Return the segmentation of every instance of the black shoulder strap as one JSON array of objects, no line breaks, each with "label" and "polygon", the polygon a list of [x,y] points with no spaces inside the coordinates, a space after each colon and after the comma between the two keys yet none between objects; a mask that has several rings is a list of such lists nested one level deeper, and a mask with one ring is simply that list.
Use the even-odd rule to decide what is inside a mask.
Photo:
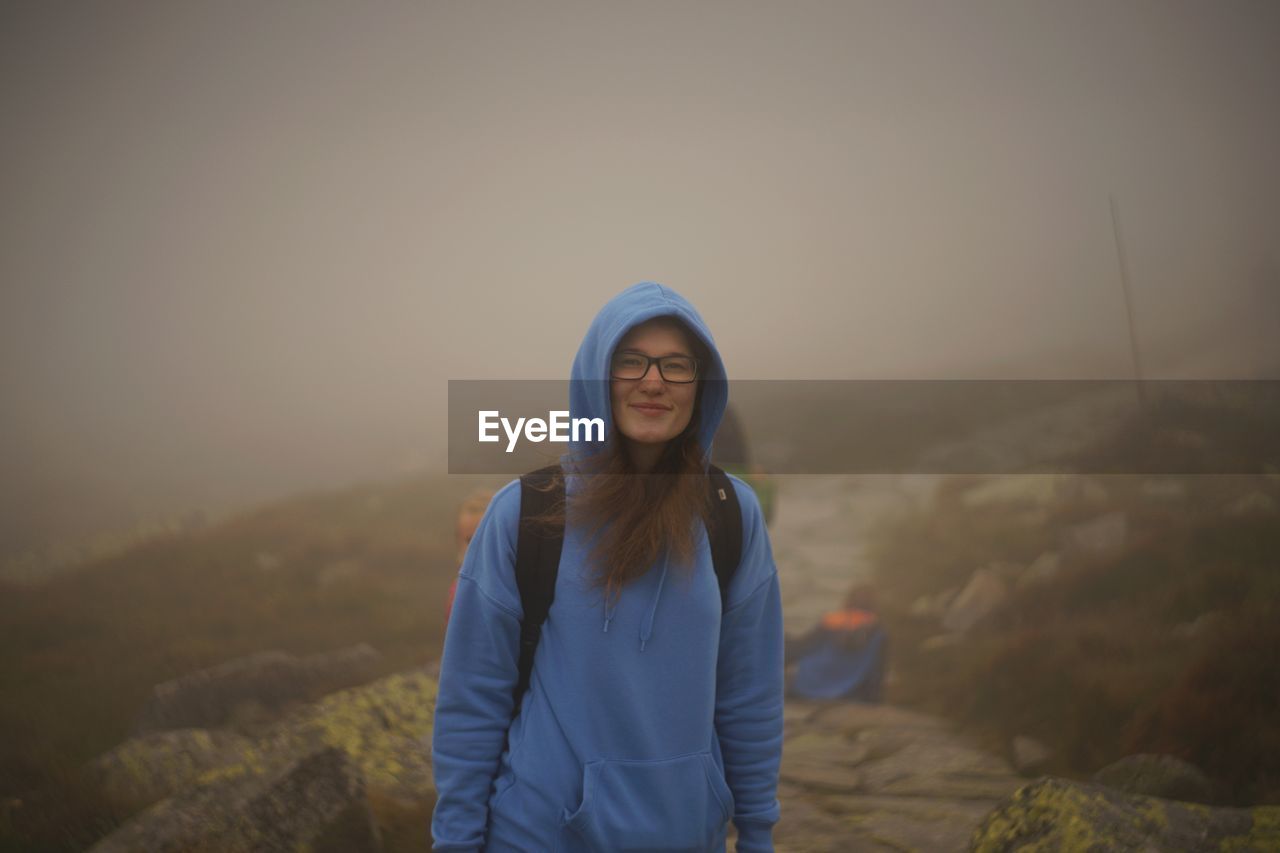
[{"label": "black shoulder strap", "polygon": [[[564,483],[559,466],[549,466],[521,476],[521,507],[516,559],[516,578],[523,609],[519,655],[518,681],[515,691],[515,713],[519,712],[521,700],[529,685],[535,652],[540,639],[540,630],[553,601],[564,536],[563,528],[552,530],[532,522],[534,518],[545,513],[564,497]],[[714,568],[720,589],[722,610],[727,606],[728,587],[741,560],[743,529],[740,505],[732,483],[726,473],[716,466],[710,466],[708,479],[712,508],[709,538]]]},{"label": "black shoulder strap", "polygon": [[[552,604],[563,542],[563,528],[549,531],[545,525],[537,525],[533,520],[551,509],[564,496],[564,482],[558,466],[549,466],[521,476],[521,506],[516,558],[516,579],[523,610],[519,653],[518,680],[515,690],[515,713],[519,712],[522,697],[529,685],[535,652],[540,638],[540,630]],[[548,488],[554,483],[556,488]]]},{"label": "black shoulder strap", "polygon": [[709,471],[709,482],[712,505],[712,521],[709,536],[713,562],[721,593],[722,612],[726,609],[729,586],[741,560],[743,532],[742,515],[736,492],[727,474],[721,469],[713,465]]}]

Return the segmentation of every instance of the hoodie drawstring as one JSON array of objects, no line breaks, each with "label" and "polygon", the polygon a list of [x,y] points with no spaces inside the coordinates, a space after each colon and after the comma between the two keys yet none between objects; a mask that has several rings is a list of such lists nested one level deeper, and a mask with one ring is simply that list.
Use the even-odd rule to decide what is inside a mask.
[{"label": "hoodie drawstring", "polygon": [[[659,602],[668,572],[669,560],[668,556],[664,553],[662,568],[650,608],[643,622],[639,635],[640,651],[644,651],[653,631],[653,626]],[[607,634],[611,622],[615,615],[620,594],[618,598],[613,599],[612,604],[606,597],[605,604],[605,614],[603,623],[602,632]]]},{"label": "hoodie drawstring", "polygon": [[640,651],[643,652],[651,635],[656,612],[667,574],[668,562],[668,556],[664,554],[662,570],[650,609],[642,625],[639,637],[640,641]]},{"label": "hoodie drawstring", "polygon": [[609,625],[613,618],[617,607],[617,599],[615,599],[611,605],[607,598],[605,604],[606,607],[602,633],[607,633],[609,629]]},{"label": "hoodie drawstring", "polygon": [[[669,562],[668,557],[664,554],[661,572],[651,605],[642,625],[639,635],[640,651],[644,651],[653,631],[653,626],[658,606],[667,575]],[[618,599],[614,599],[611,605],[606,598],[605,611],[602,632],[607,633],[616,612]]]}]

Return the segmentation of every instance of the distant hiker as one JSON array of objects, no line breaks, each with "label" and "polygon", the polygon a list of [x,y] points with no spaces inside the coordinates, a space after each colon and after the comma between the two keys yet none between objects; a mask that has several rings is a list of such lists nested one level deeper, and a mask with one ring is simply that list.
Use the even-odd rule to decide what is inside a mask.
[{"label": "distant hiker", "polygon": [[725,370],[707,326],[689,302],[669,289],[649,281],[629,288],[603,306],[586,333],[573,364],[569,397],[570,416],[603,419],[606,441],[575,440],[561,465],[528,475],[497,491],[465,556],[445,644],[434,717],[432,760],[437,796],[431,831],[437,850],[546,851],[680,850],[724,852],[730,820],[736,827],[738,852],[772,851],[783,732],[783,635],[779,580],[758,500],[749,486],[710,464],[710,448],[729,396]]},{"label": "distant hiker", "polygon": [[887,634],[876,612],[874,589],[869,585],[861,584],[850,590],[841,609],[826,613],[815,627],[798,638],[787,637],[786,664],[795,668],[788,684],[788,695],[803,699],[820,700],[842,699],[872,703],[882,702],[887,653]]},{"label": "distant hiker", "polygon": [[[493,495],[491,490],[478,489],[469,494],[459,506],[455,522],[455,537],[457,564],[460,569],[464,560],[468,546]],[[445,614],[446,629],[451,613],[458,582],[456,576],[448,591]]]}]

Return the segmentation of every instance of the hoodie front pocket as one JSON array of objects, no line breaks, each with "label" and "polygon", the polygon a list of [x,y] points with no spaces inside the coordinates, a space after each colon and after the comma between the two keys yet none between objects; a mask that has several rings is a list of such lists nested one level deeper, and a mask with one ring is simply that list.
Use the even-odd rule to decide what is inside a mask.
[{"label": "hoodie front pocket", "polygon": [[565,811],[564,822],[595,850],[640,851],[706,851],[720,838],[733,811],[732,796],[710,753],[703,752],[658,761],[604,760],[590,762],[584,767],[583,800],[574,812]]}]

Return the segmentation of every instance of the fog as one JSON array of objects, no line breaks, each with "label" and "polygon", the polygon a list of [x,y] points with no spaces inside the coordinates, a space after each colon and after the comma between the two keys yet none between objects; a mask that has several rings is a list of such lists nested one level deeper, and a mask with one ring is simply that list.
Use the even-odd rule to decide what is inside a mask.
[{"label": "fog", "polygon": [[883,2],[869,3],[315,3],[6,3],[0,11],[1,196],[0,205],[1,554],[5,555],[191,508],[217,511],[306,489],[445,468],[444,411],[448,378],[562,378],[590,318],[607,298],[635,281],[657,280],[686,294],[711,324],[733,378],[1121,378],[1134,372],[1109,200],[1115,199],[1128,263],[1138,347],[1149,378],[1248,378],[1280,375],[1280,49],[1280,5],[1273,2]]}]

